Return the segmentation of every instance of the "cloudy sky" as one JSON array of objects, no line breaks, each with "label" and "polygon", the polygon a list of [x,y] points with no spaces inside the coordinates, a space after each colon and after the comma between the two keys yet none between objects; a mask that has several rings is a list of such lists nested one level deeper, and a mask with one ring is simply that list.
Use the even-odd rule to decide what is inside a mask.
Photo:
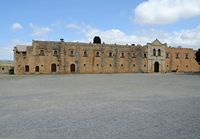
[{"label": "cloudy sky", "polygon": [[196,49],[200,48],[200,0],[97,0],[20,0],[1,0],[0,9],[0,15],[1,19],[0,26],[0,59],[13,59],[13,47],[18,44],[31,44],[32,40],[53,40],[57,41],[61,38],[63,38],[67,41],[91,42],[94,36],[97,35],[101,37],[103,42],[107,43],[130,44],[144,44],[151,42],[157,38],[162,42],[174,47],[180,46],[184,47],[188,47]]}]

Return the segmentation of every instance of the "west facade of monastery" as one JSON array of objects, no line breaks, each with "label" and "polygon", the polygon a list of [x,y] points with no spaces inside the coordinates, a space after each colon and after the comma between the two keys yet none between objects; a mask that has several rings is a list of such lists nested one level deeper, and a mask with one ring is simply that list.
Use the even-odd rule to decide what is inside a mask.
[{"label": "west facade of monastery", "polygon": [[101,43],[100,38],[96,37],[93,43],[66,42],[62,38],[59,42],[47,41],[33,41],[31,46],[16,46],[14,49],[14,64],[15,74],[57,74],[80,73],[149,73],[158,72],[162,73],[171,72],[198,72],[200,68],[198,64],[195,60],[195,51],[190,48],[180,48],[168,47],[166,43],[162,43],[156,39],[153,43],[148,43],[144,46],[138,45],[127,45],[109,44]]}]

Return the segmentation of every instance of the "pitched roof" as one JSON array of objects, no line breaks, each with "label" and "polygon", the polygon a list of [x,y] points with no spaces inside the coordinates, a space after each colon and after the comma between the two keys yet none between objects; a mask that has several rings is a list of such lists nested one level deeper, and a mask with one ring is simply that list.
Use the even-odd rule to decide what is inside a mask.
[{"label": "pitched roof", "polygon": [[154,45],[162,45],[162,44],[157,38],[156,40],[151,43]]}]

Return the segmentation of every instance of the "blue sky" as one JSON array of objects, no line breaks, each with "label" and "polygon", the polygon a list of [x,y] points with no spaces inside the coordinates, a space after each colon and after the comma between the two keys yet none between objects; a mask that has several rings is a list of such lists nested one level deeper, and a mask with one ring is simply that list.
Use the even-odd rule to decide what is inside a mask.
[{"label": "blue sky", "polygon": [[32,40],[58,40],[63,37],[67,41],[75,41],[90,42],[95,35],[100,36],[105,43],[110,43],[129,44],[134,43],[145,44],[152,41],[157,38],[169,45],[176,47],[179,46],[188,47],[196,49],[199,48],[200,40],[200,0],[142,0],[117,0],[119,1],[111,0],[103,0],[99,1],[95,0],[36,0],[20,0],[16,1],[10,0],[2,0],[0,7],[0,15],[1,19],[0,26],[0,59],[13,59],[13,54],[12,50],[15,45],[20,44],[31,44]]}]

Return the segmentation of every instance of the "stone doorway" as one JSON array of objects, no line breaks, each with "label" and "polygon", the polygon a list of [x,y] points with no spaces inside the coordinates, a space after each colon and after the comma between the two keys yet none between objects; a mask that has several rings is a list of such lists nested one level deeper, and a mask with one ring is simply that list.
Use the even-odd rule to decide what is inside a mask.
[{"label": "stone doorway", "polygon": [[52,64],[51,67],[51,72],[56,72],[57,71],[56,66],[56,64]]},{"label": "stone doorway", "polygon": [[35,68],[35,72],[39,72],[39,66],[36,66]]},{"label": "stone doorway", "polygon": [[71,64],[70,69],[71,73],[74,73],[75,71],[75,64]]},{"label": "stone doorway", "polygon": [[156,62],[154,64],[154,72],[159,72],[159,64],[160,63]]}]

